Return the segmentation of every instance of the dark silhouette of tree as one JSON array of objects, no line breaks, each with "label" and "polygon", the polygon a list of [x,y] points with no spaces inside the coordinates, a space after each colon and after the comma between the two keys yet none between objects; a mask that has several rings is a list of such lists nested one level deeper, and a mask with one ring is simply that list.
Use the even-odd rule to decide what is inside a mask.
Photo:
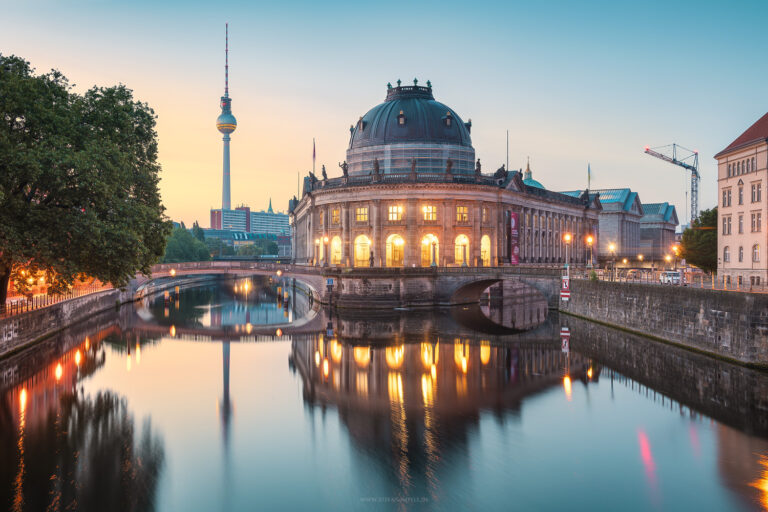
[{"label": "dark silhouette of tree", "polygon": [[688,263],[697,267],[709,273],[717,271],[717,207],[711,209],[702,211],[697,219],[692,222],[690,227],[683,232],[681,246],[681,255]]},{"label": "dark silhouette of tree", "polygon": [[160,166],[157,161],[158,147],[154,113],[148,105],[134,100],[131,90],[122,85],[105,88],[95,87],[81,95],[73,91],[67,79],[58,71],[37,75],[28,62],[19,57],[0,55],[0,306],[5,302],[9,281],[22,293],[30,293],[29,279],[45,276],[50,294],[64,292],[81,273],[118,286],[124,286],[138,271],[149,273],[152,265],[162,256],[166,238],[171,226],[165,217],[158,188]]}]

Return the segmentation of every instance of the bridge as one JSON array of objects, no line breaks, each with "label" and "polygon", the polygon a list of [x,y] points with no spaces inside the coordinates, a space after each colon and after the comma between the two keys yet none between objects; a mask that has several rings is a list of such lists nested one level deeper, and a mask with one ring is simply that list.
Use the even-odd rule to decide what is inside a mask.
[{"label": "bridge", "polygon": [[540,293],[546,300],[550,308],[557,308],[562,269],[514,266],[492,267],[439,267],[391,268],[373,267],[369,268],[323,267],[282,263],[247,261],[209,261],[205,262],[170,263],[155,265],[152,270],[152,280],[200,275],[229,275],[239,277],[261,275],[284,279],[296,279],[297,286],[321,303],[329,303],[348,308],[379,308],[445,306],[477,303],[484,291],[495,284],[509,282],[519,283]]}]

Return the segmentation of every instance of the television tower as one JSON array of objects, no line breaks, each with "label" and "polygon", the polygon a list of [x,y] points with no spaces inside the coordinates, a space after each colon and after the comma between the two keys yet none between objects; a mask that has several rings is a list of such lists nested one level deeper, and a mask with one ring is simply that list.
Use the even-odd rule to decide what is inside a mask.
[{"label": "television tower", "polygon": [[231,210],[230,179],[230,134],[236,130],[237,122],[231,111],[231,99],[228,92],[228,22],[225,25],[225,82],[224,95],[221,99],[221,114],[218,116],[216,125],[219,132],[223,133],[223,179],[222,202],[222,210]]}]

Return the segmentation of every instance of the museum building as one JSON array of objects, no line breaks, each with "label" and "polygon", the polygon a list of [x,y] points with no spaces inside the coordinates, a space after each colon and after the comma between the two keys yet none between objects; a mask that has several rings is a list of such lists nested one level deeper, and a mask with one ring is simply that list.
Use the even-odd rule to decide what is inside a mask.
[{"label": "museum building", "polygon": [[289,208],[293,237],[295,263],[328,266],[374,267],[545,265],[586,264],[589,258],[588,241],[597,244],[598,216],[602,208],[598,196],[587,192],[575,197],[547,190],[533,178],[529,166],[525,172],[509,171],[502,167],[492,173],[483,173],[471,142],[471,121],[464,122],[454,110],[434,99],[432,84],[403,86],[398,79],[397,86],[388,85],[386,99],[357,120],[350,128],[350,140],[346,162],[339,164],[343,176],[328,179],[325,167],[320,178],[311,173],[305,178],[301,199],[291,199]]}]

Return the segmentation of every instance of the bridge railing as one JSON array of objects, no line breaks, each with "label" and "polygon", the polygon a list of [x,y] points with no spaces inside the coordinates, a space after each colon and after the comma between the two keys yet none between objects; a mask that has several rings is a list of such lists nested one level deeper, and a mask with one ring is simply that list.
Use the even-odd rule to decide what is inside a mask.
[{"label": "bridge railing", "polygon": [[73,288],[70,292],[58,295],[39,294],[29,298],[22,296],[12,297],[6,300],[5,304],[0,304],[0,318],[8,317],[47,307],[64,301],[95,293],[112,289],[112,286],[105,284],[99,284]]}]

